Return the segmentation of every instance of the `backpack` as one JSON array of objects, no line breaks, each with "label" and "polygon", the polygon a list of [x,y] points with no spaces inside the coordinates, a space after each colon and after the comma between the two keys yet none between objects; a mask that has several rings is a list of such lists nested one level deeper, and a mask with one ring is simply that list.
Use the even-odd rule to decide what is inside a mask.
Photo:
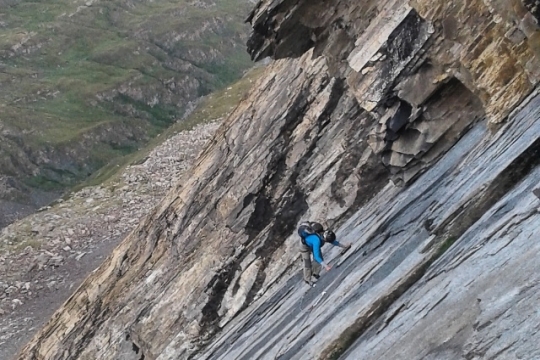
[{"label": "backpack", "polygon": [[306,245],[305,238],[310,235],[320,233],[324,232],[323,231],[323,227],[320,223],[316,222],[314,222],[306,221],[301,223],[298,228],[298,233],[301,239],[302,244]]}]

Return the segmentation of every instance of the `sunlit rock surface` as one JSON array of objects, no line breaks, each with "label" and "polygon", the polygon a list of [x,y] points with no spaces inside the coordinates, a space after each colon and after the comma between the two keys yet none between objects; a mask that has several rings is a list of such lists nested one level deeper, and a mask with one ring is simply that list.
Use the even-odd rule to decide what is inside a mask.
[{"label": "sunlit rock surface", "polygon": [[[536,167],[526,175],[538,162],[540,127],[540,97],[536,97],[525,109],[511,120],[499,134],[486,141],[488,130],[481,123],[469,132],[449,153],[404,192],[390,184],[345,223],[337,234],[340,239],[355,242],[355,251],[335,260],[340,267],[323,276],[313,291],[301,286],[298,274],[274,291],[269,292],[222,332],[201,358],[240,359],[264,358],[295,359],[336,358],[350,346],[343,359],[426,359],[488,358],[497,352],[503,358],[535,358],[540,356],[538,328],[540,321],[536,308],[540,292],[538,287],[540,264],[534,259],[540,255],[540,247],[537,242],[540,203],[532,192],[540,177],[540,169]],[[513,187],[515,179],[506,178],[522,171],[525,179],[503,195],[498,189]],[[464,232],[465,221],[476,222]],[[440,257],[440,249],[448,246],[453,246]],[[327,257],[332,258],[338,255],[334,249]],[[448,230],[439,235],[443,227]]]},{"label": "sunlit rock surface", "polygon": [[[539,41],[537,5],[530,1],[328,1],[278,1],[260,1],[248,19],[255,28],[247,49],[256,60],[270,55],[277,59],[247,97],[229,117],[191,171],[155,210],[83,284],[20,355],[20,359],[277,359],[428,359],[535,358],[540,356],[537,307],[539,291],[538,201],[533,192],[539,180],[540,97],[533,93],[538,81]],[[295,229],[299,220],[315,218],[336,229],[339,240],[353,243],[353,249],[340,258],[337,249],[326,249],[325,257],[337,265],[309,292],[301,280]]]}]

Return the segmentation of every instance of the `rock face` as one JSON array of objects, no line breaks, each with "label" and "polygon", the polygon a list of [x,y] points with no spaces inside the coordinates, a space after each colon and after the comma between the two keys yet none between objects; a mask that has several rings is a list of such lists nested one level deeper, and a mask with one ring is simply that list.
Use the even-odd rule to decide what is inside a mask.
[{"label": "rock face", "polygon": [[[19,359],[338,359],[426,359],[535,358],[540,356],[537,303],[540,292],[538,256],[538,200],[533,193],[539,176],[540,98],[534,91],[538,82],[539,38],[536,3],[527,1],[361,1],[305,1],[261,1],[249,17],[254,30],[248,46],[253,59],[271,56],[277,59],[244,102],[230,115],[190,172],[141,225],[130,234],[100,268],[91,275],[20,354]],[[337,249],[326,249],[325,256],[336,266],[309,292],[300,282],[296,226],[302,219],[317,219],[336,230],[340,241],[353,243],[353,249],[339,259]]]},{"label": "rock face", "polygon": [[128,167],[117,177],[106,184],[82,189],[60,203],[47,207],[36,213],[10,225],[0,231],[0,335],[0,359],[9,359],[30,339],[35,332],[70,295],[74,286],[78,286],[91,271],[95,269],[112,250],[155,206],[166,194],[181,174],[187,171],[205,144],[218,127],[218,121],[199,125],[188,131],[183,131],[171,137],[148,153],[142,163]]}]

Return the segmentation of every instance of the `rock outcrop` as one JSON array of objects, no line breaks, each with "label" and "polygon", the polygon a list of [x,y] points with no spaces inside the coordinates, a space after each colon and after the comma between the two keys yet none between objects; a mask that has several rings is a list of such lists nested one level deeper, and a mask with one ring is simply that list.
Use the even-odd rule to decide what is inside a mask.
[{"label": "rock outcrop", "polygon": [[[269,56],[277,59],[253,90],[223,124],[192,170],[151,214],[80,287],[20,354],[19,359],[257,359],[374,359],[537,358],[540,353],[537,329],[540,318],[535,308],[540,294],[537,236],[538,200],[532,192],[539,176],[540,98],[535,92],[539,73],[537,3],[529,1],[361,1],[261,1],[249,17],[254,31],[248,46],[254,60]],[[353,250],[338,259],[336,250],[328,250],[325,255],[335,266],[312,291],[301,286],[295,228],[300,219],[318,219],[336,229],[339,240],[353,242]]]},{"label": "rock outcrop", "polygon": [[155,206],[163,198],[179,176],[187,171],[205,144],[218,127],[219,121],[199,125],[188,131],[181,131],[147,153],[143,162],[126,167],[119,175],[102,185],[84,188],[61,201],[0,230],[0,335],[0,359],[10,359],[32,336],[36,331],[69,296],[76,286],[108,256],[112,250]]}]

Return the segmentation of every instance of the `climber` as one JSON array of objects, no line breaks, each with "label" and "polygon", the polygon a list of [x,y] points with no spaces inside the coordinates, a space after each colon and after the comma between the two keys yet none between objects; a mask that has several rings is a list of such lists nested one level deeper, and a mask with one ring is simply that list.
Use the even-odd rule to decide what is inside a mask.
[{"label": "climber", "polygon": [[[321,251],[322,246],[326,243],[331,243],[332,245],[340,247],[344,249],[349,249],[352,244],[342,244],[337,241],[334,233],[330,230],[325,230],[321,224],[316,222],[304,222],[299,225],[298,232],[301,238],[301,246],[300,251],[302,256],[304,268],[303,271],[304,281],[313,288],[314,284],[312,277],[318,280],[321,267],[324,267],[328,272],[331,268],[331,266],[324,262],[324,261]],[[311,252],[315,261],[312,265],[311,256]]]}]

